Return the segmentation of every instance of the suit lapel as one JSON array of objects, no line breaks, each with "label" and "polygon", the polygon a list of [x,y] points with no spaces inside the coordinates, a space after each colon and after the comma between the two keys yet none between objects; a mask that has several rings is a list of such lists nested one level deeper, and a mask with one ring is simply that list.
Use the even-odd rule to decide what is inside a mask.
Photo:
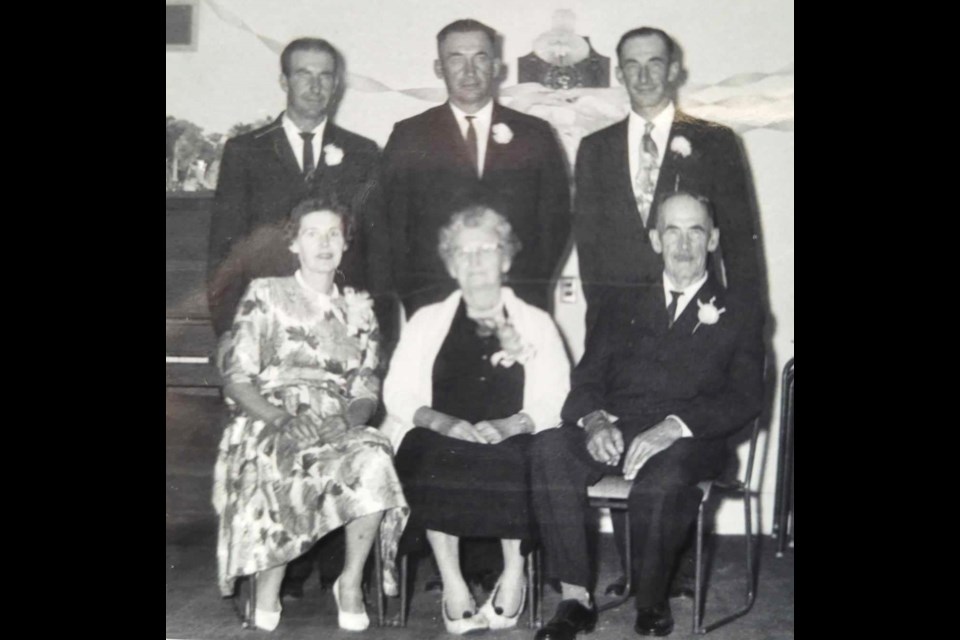
[{"label": "suit lapel", "polygon": [[441,108],[438,117],[436,130],[440,133],[438,140],[446,149],[446,155],[452,158],[465,169],[471,170],[474,177],[476,177],[476,170],[467,150],[466,143],[449,103],[445,103]]},{"label": "suit lapel", "polygon": [[491,118],[491,124],[487,139],[485,156],[482,174],[482,180],[487,178],[492,167],[496,166],[500,159],[501,154],[505,145],[498,144],[493,139],[493,127],[500,123],[502,123],[509,127],[509,125],[505,120],[503,111],[499,104],[495,100]]},{"label": "suit lapel", "polygon": [[613,188],[615,193],[620,193],[624,194],[623,207],[624,214],[630,222],[631,226],[635,225],[642,230],[638,235],[642,243],[649,244],[649,238],[643,226],[633,189],[633,178],[630,172],[628,141],[628,125],[629,117],[618,124],[611,134],[609,145],[610,152],[607,156],[609,163],[606,170],[614,177]]},{"label": "suit lapel", "polygon": [[299,164],[287,138],[284,130],[282,126],[282,116],[274,123],[278,126],[268,134],[271,139],[271,144],[276,161],[283,167],[284,171],[292,175],[298,175],[302,174]]}]

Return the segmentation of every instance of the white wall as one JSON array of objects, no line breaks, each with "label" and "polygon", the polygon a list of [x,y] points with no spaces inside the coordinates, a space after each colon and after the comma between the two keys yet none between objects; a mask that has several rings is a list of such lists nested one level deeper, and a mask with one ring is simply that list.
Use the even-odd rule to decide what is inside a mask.
[{"label": "white wall", "polygon": [[[356,89],[366,77],[394,89],[441,88],[443,83],[434,76],[435,34],[442,26],[458,18],[473,17],[493,26],[504,35],[504,58],[509,68],[504,88],[516,84],[516,59],[530,51],[533,40],[551,27],[553,11],[568,8],[576,14],[576,33],[590,37],[596,51],[615,59],[614,46],[624,30],[645,24],[661,27],[673,35],[684,49],[689,78],[680,100],[682,106],[695,114],[720,120],[740,130],[752,169],[760,209],[775,330],[771,338],[777,370],[794,355],[794,134],[792,129],[794,40],[792,0],[475,0],[471,2],[444,0],[286,0],[282,3],[263,0],[200,0],[198,50],[166,54],[166,113],[198,124],[208,132],[225,132],[234,124],[278,114],[285,104],[278,82],[278,54],[257,35],[281,45],[300,35],[329,38],[344,54],[355,88],[347,91],[336,120],[341,125],[384,144],[395,122],[436,104],[393,92],[373,92]],[[760,439],[760,464],[762,527],[768,533],[771,525],[780,400],[775,401],[769,447]],[[576,355],[582,353],[582,295],[576,304],[558,304],[557,319]],[[740,517],[726,504],[718,516],[719,531],[736,532]],[[786,69],[785,73],[764,79],[715,85],[740,74],[777,72]],[[790,125],[778,129],[745,127],[745,123],[762,124],[766,120],[790,120]],[[610,91],[604,98],[625,106],[625,99]],[[576,262],[572,259],[565,272],[576,275]]]}]

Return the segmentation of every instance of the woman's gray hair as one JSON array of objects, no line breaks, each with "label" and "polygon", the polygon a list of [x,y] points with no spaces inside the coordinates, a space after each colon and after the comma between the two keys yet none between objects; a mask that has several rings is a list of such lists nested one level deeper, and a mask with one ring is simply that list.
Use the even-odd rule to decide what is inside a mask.
[{"label": "woman's gray hair", "polygon": [[522,244],[514,232],[511,224],[506,218],[489,206],[480,204],[468,206],[453,213],[448,223],[439,230],[439,254],[446,262],[451,259],[456,248],[455,243],[460,232],[466,228],[472,228],[485,227],[493,230],[498,234],[505,256],[511,260],[520,251]]}]

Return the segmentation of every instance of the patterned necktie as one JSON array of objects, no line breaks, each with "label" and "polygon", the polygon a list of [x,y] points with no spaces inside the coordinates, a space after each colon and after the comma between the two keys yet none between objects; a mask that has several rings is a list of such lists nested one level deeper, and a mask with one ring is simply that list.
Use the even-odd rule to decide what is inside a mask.
[{"label": "patterned necktie", "polygon": [[659,155],[658,148],[651,135],[654,125],[647,122],[642,139],[639,160],[639,168],[635,180],[635,189],[637,204],[644,226],[647,224],[659,173]]},{"label": "patterned necktie", "polygon": [[313,151],[312,140],[315,134],[311,132],[302,132],[298,135],[303,139],[303,175],[304,179],[309,179],[315,170],[315,163]]},{"label": "patterned necktie", "polygon": [[465,116],[468,124],[466,136],[467,147],[475,172],[479,173],[478,150],[478,143],[477,134],[473,124],[474,116]]},{"label": "patterned necktie", "polygon": [[678,299],[683,295],[682,291],[671,291],[670,292],[672,299],[670,303],[667,308],[667,313],[669,321],[669,327],[673,327],[672,326],[674,322],[677,308],[678,304]]}]

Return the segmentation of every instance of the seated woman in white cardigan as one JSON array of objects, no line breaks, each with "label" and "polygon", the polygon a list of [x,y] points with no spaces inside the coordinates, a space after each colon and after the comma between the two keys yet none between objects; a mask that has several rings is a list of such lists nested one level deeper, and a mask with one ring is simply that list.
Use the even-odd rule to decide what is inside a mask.
[{"label": "seated woman in white cardigan", "polygon": [[[501,629],[515,626],[526,601],[521,542],[536,535],[530,506],[528,448],[533,433],[558,426],[560,409],[569,389],[569,362],[557,328],[549,314],[520,300],[502,281],[521,245],[506,218],[488,207],[479,204],[455,213],[440,233],[439,252],[460,289],[441,302],[421,308],[404,328],[384,384],[384,400],[388,416],[382,428],[397,450],[395,465],[412,512],[408,532],[425,531],[443,580],[442,615],[448,632],[460,634],[486,628]],[[505,568],[485,605],[478,610],[461,572],[458,547],[460,537],[500,538]]]}]

